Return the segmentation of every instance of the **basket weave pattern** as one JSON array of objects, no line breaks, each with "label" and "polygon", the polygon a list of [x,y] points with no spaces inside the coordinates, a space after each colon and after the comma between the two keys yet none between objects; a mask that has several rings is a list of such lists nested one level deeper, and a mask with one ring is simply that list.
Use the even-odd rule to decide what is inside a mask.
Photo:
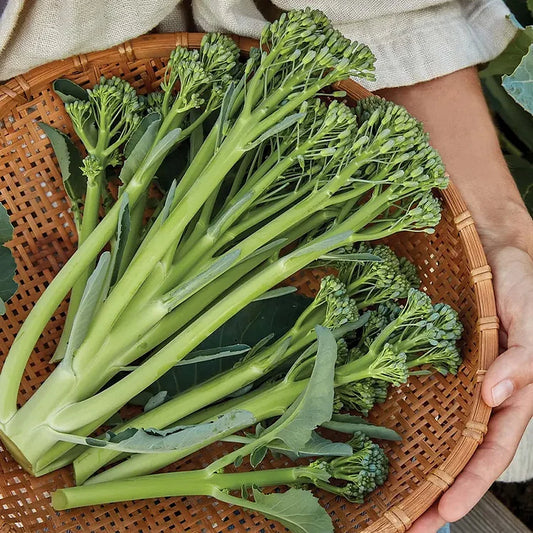
[{"label": "basket weave pattern", "polygon": [[[409,233],[388,240],[391,247],[417,264],[426,290],[433,298],[445,301],[458,310],[465,327],[463,350],[465,361],[457,377],[436,375],[412,378],[404,388],[392,390],[386,403],[373,409],[370,420],[396,429],[404,437],[403,442],[385,446],[392,464],[388,482],[363,505],[354,505],[326,493],[318,493],[338,531],[401,533],[447,489],[482,441],[491,410],[480,399],[481,382],[498,349],[498,326],[490,271],[472,220],[453,185],[441,195],[444,203],[443,219],[434,235]],[[19,291],[8,306],[7,316],[0,318],[0,353],[3,358],[33,303],[74,250],[76,236],[53,150],[37,123],[42,120],[72,135],[70,121],[59,98],[52,91],[51,82],[65,76],[86,87],[96,84],[101,75],[118,75],[130,81],[140,93],[157,89],[169,53],[177,44],[198,48],[202,35],[182,33],[144,36],[109,50],[83,55],[43,66],[0,86],[0,199],[9,211],[16,231],[10,245],[17,260]],[[32,531],[137,532],[158,531],[199,532],[275,532],[285,530],[280,525],[207,498],[179,498],[121,503],[57,513],[50,506],[49,495],[54,489],[73,484],[69,468],[36,479],[30,476],[0,447],[0,532]],[[46,377],[50,369],[48,363],[59,338],[67,307],[63,302],[43,334],[29,364],[21,386],[20,401],[25,401]],[[214,445],[181,463],[180,469],[200,468],[228,449],[228,445]],[[299,273],[290,280],[305,292],[313,292],[318,284],[312,272]],[[352,81],[339,84],[348,94],[348,102],[370,94]],[[256,43],[249,39],[237,39],[244,52]]]}]

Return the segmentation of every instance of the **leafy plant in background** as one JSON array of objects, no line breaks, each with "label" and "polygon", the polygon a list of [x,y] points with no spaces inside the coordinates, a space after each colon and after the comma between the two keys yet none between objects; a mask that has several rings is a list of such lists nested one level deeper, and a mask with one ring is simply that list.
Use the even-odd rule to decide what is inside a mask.
[{"label": "leafy plant in background", "polygon": [[5,302],[11,298],[17,289],[17,283],[12,280],[16,269],[16,264],[9,248],[5,247],[4,243],[11,240],[13,235],[13,228],[10,222],[7,211],[1,203],[0,206],[0,315],[5,313]]},{"label": "leafy plant in background", "polygon": [[514,14],[511,19],[518,29],[517,33],[505,50],[480,73],[485,94],[490,107],[494,113],[499,132],[500,143],[508,164],[530,213],[533,214],[533,0],[526,2],[514,0],[507,0],[507,4]]}]

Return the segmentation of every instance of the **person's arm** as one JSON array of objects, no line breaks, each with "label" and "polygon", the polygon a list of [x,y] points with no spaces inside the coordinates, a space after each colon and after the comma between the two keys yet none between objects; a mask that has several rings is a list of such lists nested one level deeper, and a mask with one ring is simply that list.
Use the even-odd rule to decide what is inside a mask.
[{"label": "person's arm", "polygon": [[404,106],[423,123],[430,136],[430,142],[440,153],[451,178],[459,190],[475,222],[493,272],[498,312],[501,322],[504,353],[500,355],[487,372],[482,388],[482,395],[486,403],[496,408],[489,425],[489,430],[483,443],[452,486],[428,512],[415,522],[409,533],[431,533],[445,523],[458,520],[470,510],[511,462],[521,437],[533,413],[533,222],[524,205],[500,150],[495,130],[483,96],[475,67],[468,68],[433,80],[411,86],[381,90],[379,94]]}]

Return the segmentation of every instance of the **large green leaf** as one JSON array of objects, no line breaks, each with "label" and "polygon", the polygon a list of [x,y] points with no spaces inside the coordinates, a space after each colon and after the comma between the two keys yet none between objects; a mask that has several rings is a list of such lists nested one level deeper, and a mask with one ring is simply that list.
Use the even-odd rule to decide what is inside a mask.
[{"label": "large green leaf", "polygon": [[[315,431],[313,431],[310,438],[303,447],[295,451],[282,442],[271,443],[263,448],[266,452],[267,448],[274,454],[281,454],[286,456],[293,460],[305,457],[311,457],[326,456],[330,457],[337,456],[348,456],[352,455],[353,451],[352,447],[347,443],[343,442],[335,442],[325,438]],[[259,424],[255,435],[247,435],[246,437],[236,436],[231,436],[224,439],[227,442],[236,442],[244,444],[251,443],[260,436],[264,430],[260,424]]]},{"label": "large green leaf", "polygon": [[293,293],[276,298],[252,302],[229,320],[206,339],[200,346],[204,349],[224,346],[234,344],[245,344],[253,346],[269,335],[274,334],[273,341],[285,334],[294,324],[299,316],[310,303],[312,299]]},{"label": "large green leaf", "polygon": [[[189,355],[182,363],[189,362],[171,369],[155,382],[145,391],[136,397],[135,402],[143,405],[154,395],[162,391],[168,391],[167,398],[205,381],[233,367],[235,363],[242,359],[245,352],[242,348],[246,346],[255,346],[270,335],[270,340],[274,341],[284,335],[292,326],[300,314],[309,304],[311,300],[303,296],[294,293],[276,298],[252,302],[229,320],[201,343],[197,350]],[[224,357],[198,359],[192,364],[187,360],[207,353],[222,353]],[[232,351],[233,355],[226,355],[228,351]]]},{"label": "large green leaf", "polygon": [[[147,120],[140,123],[146,128],[142,133],[141,137],[136,140],[135,144],[128,147],[129,154],[125,160],[119,176],[120,180],[125,184],[127,184],[138,169],[141,163],[149,153],[150,153],[158,132],[161,121],[158,116],[151,120]],[[157,145],[163,145],[164,138]]]},{"label": "large green leaf", "polygon": [[67,79],[59,79],[53,82],[53,87],[54,91],[55,91],[64,103],[71,103],[77,101],[77,100],[86,101],[89,99],[87,91],[77,84]]},{"label": "large green leaf", "polygon": [[518,65],[528,50],[533,40],[533,26],[528,26],[522,30],[518,30],[515,36],[511,41],[503,52],[499,56],[489,63],[487,67],[479,74],[483,77],[498,75],[511,74]]},{"label": "large green leaf", "polygon": [[190,162],[189,155],[189,143],[185,142],[182,142],[166,156],[157,171],[156,175],[158,184],[161,190],[165,192],[169,190],[173,181],[178,178],[184,173]]},{"label": "large green leaf", "polygon": [[531,44],[527,52],[524,56],[521,61],[512,74],[503,76],[502,81],[502,85],[511,97],[529,113],[533,116],[533,44]]},{"label": "large green leaf", "polygon": [[108,282],[108,274],[110,266],[110,252],[106,251],[100,256],[97,266],[88,279],[80,303],[79,307],[74,319],[64,359],[68,362],[73,356],[86,337],[95,314],[100,307],[107,294]]},{"label": "large green leaf", "polygon": [[267,429],[256,442],[275,447],[277,443],[285,443],[289,449],[295,452],[303,448],[310,439],[314,430],[319,426],[331,419],[333,410],[335,364],[337,356],[337,345],[335,337],[329,330],[321,326],[316,326],[317,342],[316,353],[313,370],[306,388],[295,401],[275,423]]},{"label": "large green leaf", "polygon": [[152,112],[145,116],[143,118],[126,143],[124,149],[124,157],[128,158],[131,154],[136,145],[137,145],[144,135],[149,126],[154,122],[161,119],[160,114],[156,112]]},{"label": "large green leaf", "polygon": [[58,434],[58,439],[91,447],[106,448],[125,453],[161,453],[192,448],[218,437],[223,437],[252,424],[256,421],[252,413],[244,410],[233,410],[213,421],[192,426],[178,426],[164,430],[130,428],[118,433],[107,432],[103,438],[81,437],[73,435]]},{"label": "large green leaf", "polygon": [[16,291],[18,286],[13,280],[16,270],[16,264],[11,252],[7,247],[3,246],[4,243],[12,239],[13,232],[13,228],[10,222],[7,211],[1,203],[0,205],[0,315],[5,313],[5,302],[11,298]]},{"label": "large green leaf", "polygon": [[512,99],[501,85],[500,81],[495,76],[482,80],[486,95],[490,106],[505,123],[508,127],[530,151],[533,151],[533,116],[525,112],[523,108]]},{"label": "large green leaf", "polygon": [[333,525],[330,517],[326,511],[320,504],[317,498],[309,491],[301,489],[292,488],[283,493],[277,493],[265,494],[254,488],[253,492],[254,502],[247,500],[232,497],[230,502],[226,496],[216,498],[259,512],[269,518],[277,521],[294,533],[334,533]]},{"label": "large green leaf", "polygon": [[48,137],[51,143],[58,161],[62,177],[65,190],[72,202],[78,204],[82,202],[82,198],[85,193],[86,187],[86,177],[81,173],[82,157],[78,149],[67,135],[60,131],[45,123],[41,122],[38,124]]},{"label": "large green leaf", "polygon": [[130,231],[131,223],[129,201],[129,197],[127,191],[122,195],[121,202],[121,206],[119,215],[119,219],[117,227],[116,238],[112,251],[111,266],[111,272],[110,285],[113,286],[118,280],[125,269],[125,265],[122,264]]}]

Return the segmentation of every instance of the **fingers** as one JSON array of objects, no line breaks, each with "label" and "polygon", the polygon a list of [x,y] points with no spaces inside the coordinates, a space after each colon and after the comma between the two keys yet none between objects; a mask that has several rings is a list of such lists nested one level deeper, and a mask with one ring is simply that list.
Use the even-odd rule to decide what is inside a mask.
[{"label": "fingers", "polygon": [[468,513],[511,462],[523,434],[532,414],[533,396],[533,384],[517,393],[493,415],[485,441],[478,449],[468,464],[449,489],[442,497],[438,506],[438,512],[443,519],[449,522],[453,522],[458,520]]},{"label": "fingers", "polygon": [[489,368],[485,377],[482,388],[482,395],[485,402],[489,405],[494,407],[500,405],[515,392],[532,383],[533,383],[533,347],[527,347],[517,345],[511,347],[505,352],[497,358]]},{"label": "fingers", "polygon": [[438,509],[438,504],[436,503],[427,511],[419,518],[415,521],[409,530],[409,533],[435,533],[440,527],[444,526],[446,522],[444,520],[439,514]]}]

